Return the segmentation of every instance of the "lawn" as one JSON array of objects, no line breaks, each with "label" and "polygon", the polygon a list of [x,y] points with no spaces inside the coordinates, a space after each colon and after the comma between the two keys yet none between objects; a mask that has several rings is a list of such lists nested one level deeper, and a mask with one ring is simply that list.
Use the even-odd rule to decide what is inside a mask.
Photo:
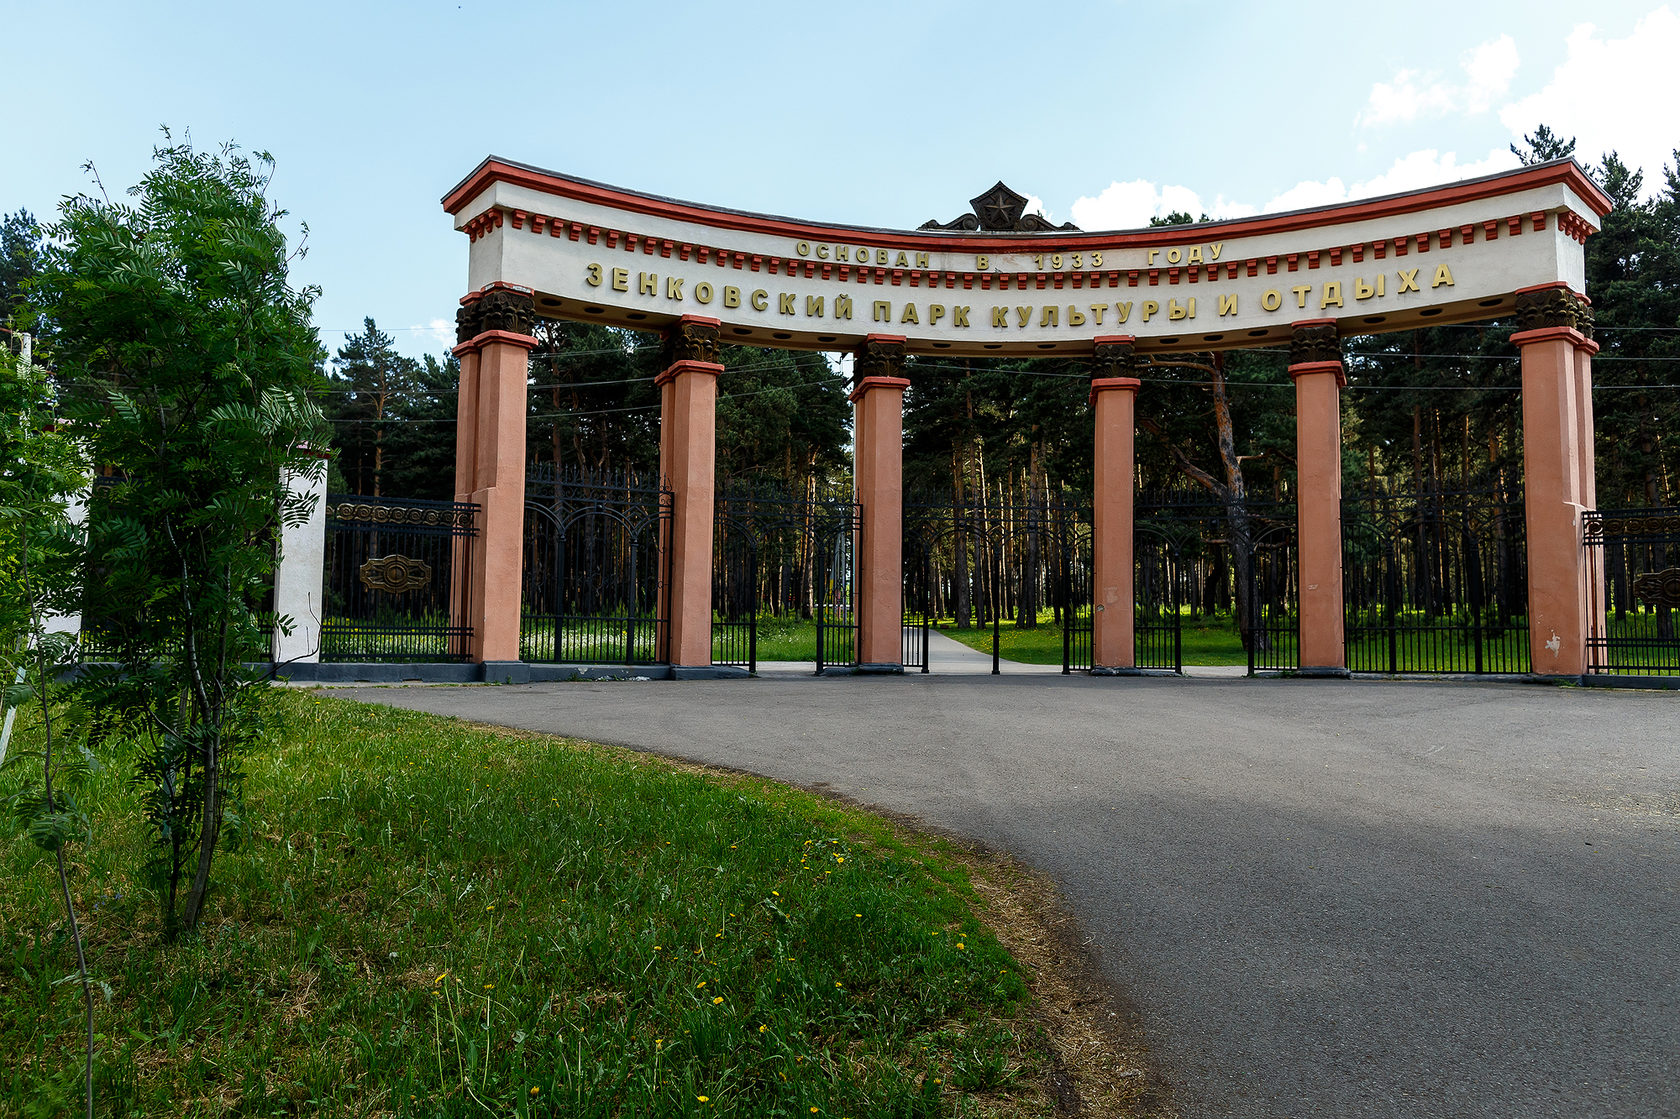
[{"label": "lawn", "polygon": [[[73,850],[73,873],[99,996],[100,1115],[926,1116],[1051,1115],[1055,1060],[1033,1013],[1024,972],[976,915],[986,908],[949,844],[897,830],[877,818],[757,779],[702,773],[634,753],[289,692],[284,738],[251,758],[238,844],[218,858],[217,887],[199,937],[162,944],[154,897],[137,876],[145,840],[121,759],[113,757],[91,786],[98,838]],[[10,832],[0,844],[0,1115],[57,1115],[76,1110],[80,1008],[48,860]],[[23,724],[12,749],[28,749],[37,729]]]},{"label": "lawn", "polygon": [[[1188,665],[1247,665],[1247,656],[1229,616],[1191,618],[1187,615],[1181,622],[1183,660]],[[1036,627],[1023,629],[1007,619],[1000,624],[998,638],[1000,655],[1005,659],[1034,664],[1061,664],[1063,660],[1063,638],[1060,626],[1048,611]],[[992,630],[990,626],[959,629],[947,620],[939,625],[938,631],[989,656],[992,650]]]}]

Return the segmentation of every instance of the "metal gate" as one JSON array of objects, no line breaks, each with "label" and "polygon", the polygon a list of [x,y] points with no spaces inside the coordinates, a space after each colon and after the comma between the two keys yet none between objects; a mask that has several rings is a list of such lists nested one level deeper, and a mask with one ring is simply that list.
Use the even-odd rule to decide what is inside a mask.
[{"label": "metal gate", "polygon": [[1588,595],[1594,620],[1603,619],[1588,643],[1588,669],[1593,674],[1680,676],[1680,631],[1676,615],[1680,610],[1680,508],[1648,508],[1587,512],[1584,538],[1590,554]]},{"label": "metal gate", "polygon": [[856,628],[854,553],[860,512],[848,495],[794,497],[784,494],[738,490],[720,495],[714,508],[712,663],[758,669],[760,622],[772,623],[780,634],[814,623],[813,654],[817,670],[856,663]]},{"label": "metal gate", "polygon": [[1404,673],[1521,674],[1531,670],[1527,609],[1526,524],[1521,495],[1491,489],[1419,494],[1364,494],[1345,499],[1342,508],[1346,662],[1352,672]]},{"label": "metal gate", "polygon": [[943,624],[961,630],[989,628],[993,675],[1000,672],[1002,623],[1008,619],[1017,630],[1053,627],[1060,641],[1063,673],[1091,667],[1091,528],[1088,513],[1058,505],[983,507],[906,501],[903,534],[903,663],[906,670],[929,671],[929,634]]},{"label": "metal gate", "polygon": [[[1137,667],[1182,672],[1186,663],[1243,666],[1251,673],[1297,669],[1299,645],[1294,504],[1263,497],[1226,502],[1202,490],[1177,488],[1140,494],[1135,501],[1134,535],[1135,662]],[[1186,626],[1193,631],[1194,647],[1187,649]]]},{"label": "metal gate", "polygon": [[667,489],[631,476],[570,468],[557,472],[550,468],[539,468],[527,476],[522,584],[521,655],[528,662],[629,665],[658,663],[667,658],[668,619],[665,615],[668,575],[662,560],[661,542],[670,533],[671,495]]},{"label": "metal gate", "polygon": [[471,659],[471,628],[459,623],[466,618],[476,509],[473,504],[339,494],[327,497],[322,626],[320,660],[343,662],[463,662]]}]

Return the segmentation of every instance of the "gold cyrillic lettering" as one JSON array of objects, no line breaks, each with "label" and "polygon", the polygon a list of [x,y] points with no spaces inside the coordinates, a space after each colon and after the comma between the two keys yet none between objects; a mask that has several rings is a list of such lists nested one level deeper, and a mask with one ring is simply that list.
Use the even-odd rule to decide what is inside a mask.
[{"label": "gold cyrillic lettering", "polygon": [[1328,281],[1323,286],[1319,306],[1321,310],[1331,306],[1340,307],[1344,306],[1341,281]]},{"label": "gold cyrillic lettering", "polygon": [[1182,250],[1177,247],[1171,247],[1166,252],[1166,263],[1169,265],[1175,265],[1180,263],[1182,259]]},{"label": "gold cyrillic lettering", "polygon": [[1017,306],[1018,327],[1023,328],[1029,325],[1031,318],[1032,306]]},{"label": "gold cyrillic lettering", "polygon": [[1454,281],[1449,266],[1443,263],[1437,267],[1432,284],[1432,289],[1441,286],[1454,286]]},{"label": "gold cyrillic lettering", "polygon": [[1311,291],[1311,285],[1296,285],[1290,289],[1297,299],[1297,307],[1304,309],[1307,305],[1307,297]]},{"label": "gold cyrillic lettering", "polygon": [[1218,297],[1218,315],[1222,317],[1229,315],[1234,315],[1238,313],[1238,297],[1236,293],[1222,294]]},{"label": "gold cyrillic lettering", "polygon": [[1281,292],[1276,289],[1268,289],[1262,294],[1261,303],[1264,310],[1275,311],[1281,307],[1283,299]]},{"label": "gold cyrillic lettering", "polygon": [[713,286],[707,282],[703,281],[696,284],[694,291],[694,297],[697,302],[703,305],[708,304],[712,301],[714,293]]},{"label": "gold cyrillic lettering", "polygon": [[843,262],[849,262],[850,258],[850,251],[848,246],[836,246],[834,250],[834,257],[836,261]]},{"label": "gold cyrillic lettering", "polygon": [[1397,294],[1402,294],[1411,291],[1420,291],[1417,276],[1420,269],[1415,268],[1411,270],[1397,270],[1397,278],[1400,285],[1397,289]]},{"label": "gold cyrillic lettering", "polygon": [[1222,243],[1213,243],[1209,245],[1209,261],[1218,261],[1224,244]]},{"label": "gold cyrillic lettering", "polygon": [[740,307],[741,303],[741,293],[739,288],[732,286],[726,285],[723,290],[724,307],[732,309]]},{"label": "gold cyrillic lettering", "polygon": [[969,318],[970,306],[957,306],[952,308],[952,327],[970,327]]},{"label": "gold cyrillic lettering", "polygon": [[915,267],[919,269],[924,269],[929,268],[930,258],[928,253],[917,253]]},{"label": "gold cyrillic lettering", "polygon": [[830,247],[825,243],[816,246],[816,255],[818,259],[827,260],[830,256]]},{"label": "gold cyrillic lettering", "polygon": [[1059,325],[1059,310],[1056,306],[1046,305],[1041,310],[1040,320],[1038,325],[1041,327]]},{"label": "gold cyrillic lettering", "polygon": [[1122,324],[1127,322],[1133,306],[1133,302],[1117,302],[1115,306],[1117,311],[1117,322]]},{"label": "gold cyrillic lettering", "polygon": [[795,298],[794,294],[788,293],[778,293],[778,310],[780,314],[791,315],[795,315]]},{"label": "gold cyrillic lettering", "polygon": [[680,301],[683,297],[684,278],[667,277],[666,284],[666,298]]},{"label": "gold cyrillic lettering", "polygon": [[1356,301],[1362,301],[1370,298],[1376,294],[1376,289],[1369,285],[1363,277],[1358,277],[1355,281],[1355,295]]},{"label": "gold cyrillic lettering", "polygon": [[805,316],[810,317],[823,317],[825,299],[821,296],[807,296],[805,302]]},{"label": "gold cyrillic lettering", "polygon": [[930,305],[928,311],[928,326],[935,326],[944,315],[947,308],[943,305],[935,303]]},{"label": "gold cyrillic lettering", "polygon": [[804,241],[799,241],[796,246],[796,250],[799,256],[804,257],[810,255],[810,246],[808,242]]},{"label": "gold cyrillic lettering", "polygon": [[991,325],[996,328],[1006,328],[1008,324],[1008,308],[994,306],[991,310]]},{"label": "gold cyrillic lettering", "polygon": [[894,267],[910,267],[910,262],[907,253],[903,251],[899,251],[894,262]]},{"label": "gold cyrillic lettering", "polygon": [[1151,318],[1153,314],[1158,312],[1160,308],[1158,301],[1146,300],[1142,302],[1141,309],[1142,321],[1147,322]]},{"label": "gold cyrillic lettering", "polygon": [[1148,251],[1148,258],[1147,263],[1152,266],[1155,264],[1156,258],[1160,251],[1159,249],[1152,249]]},{"label": "gold cyrillic lettering", "polygon": [[873,312],[873,321],[880,322],[892,322],[890,301],[875,301],[872,306]]},{"label": "gold cyrillic lettering", "polygon": [[1186,304],[1181,306],[1176,298],[1169,301],[1169,320],[1174,321],[1194,318],[1196,314],[1196,298],[1192,297],[1186,300]]},{"label": "gold cyrillic lettering", "polygon": [[658,296],[658,279],[657,274],[638,272],[638,294]]},{"label": "gold cyrillic lettering", "polygon": [[853,299],[847,295],[836,295],[833,307],[833,318],[851,320],[853,312]]},{"label": "gold cyrillic lettering", "polygon": [[876,251],[876,263],[879,265],[886,265],[889,263],[890,255],[888,250],[883,248]]},{"label": "gold cyrillic lettering", "polygon": [[1101,325],[1107,308],[1107,304],[1098,304],[1094,305],[1089,305],[1089,309],[1095,321],[1095,325]]},{"label": "gold cyrillic lettering", "polygon": [[611,288],[616,291],[627,292],[629,289],[628,270],[623,268],[613,268],[611,272]]},{"label": "gold cyrillic lettering", "polygon": [[1190,247],[1186,261],[1187,264],[1202,264],[1203,260],[1202,251],[1200,246]]},{"label": "gold cyrillic lettering", "polygon": [[976,258],[976,270],[989,270],[989,255],[978,255]]},{"label": "gold cyrillic lettering", "polygon": [[899,321],[901,324],[906,323],[919,325],[918,313],[914,303],[907,303],[904,307]]},{"label": "gold cyrillic lettering", "polygon": [[1069,309],[1069,314],[1067,322],[1069,326],[1081,326],[1085,324],[1086,320],[1086,316],[1074,306],[1070,304]]},{"label": "gold cyrillic lettering", "polygon": [[762,289],[757,289],[750,295],[750,304],[753,310],[763,311],[767,309],[768,303],[768,293]]},{"label": "gold cyrillic lettering", "polygon": [[598,263],[590,263],[586,266],[588,271],[586,281],[589,286],[596,287],[600,286],[603,281],[602,266]]}]

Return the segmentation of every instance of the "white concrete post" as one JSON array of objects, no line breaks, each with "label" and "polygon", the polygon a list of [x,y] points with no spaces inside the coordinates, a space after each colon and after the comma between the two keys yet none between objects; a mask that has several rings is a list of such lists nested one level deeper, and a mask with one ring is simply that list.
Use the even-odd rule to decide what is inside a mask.
[{"label": "white concrete post", "polygon": [[289,494],[312,497],[311,513],[303,523],[284,525],[274,583],[274,605],[276,616],[290,619],[292,633],[284,634],[277,623],[273,635],[273,658],[276,663],[318,663],[324,602],[324,563],[327,492],[327,471],[324,459],[314,477],[289,471],[283,477]]}]

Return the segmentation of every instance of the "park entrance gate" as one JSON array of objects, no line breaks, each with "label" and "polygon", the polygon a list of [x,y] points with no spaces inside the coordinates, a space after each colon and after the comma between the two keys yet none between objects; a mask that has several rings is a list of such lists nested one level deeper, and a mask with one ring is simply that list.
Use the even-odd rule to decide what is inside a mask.
[{"label": "park entrance gate", "polygon": [[[1516,631],[1510,558],[1481,550],[1488,539],[1516,546],[1510,520],[1454,532],[1440,525],[1388,546],[1359,525],[1344,533],[1340,417],[1343,337],[1453,323],[1514,319],[1522,372],[1523,517],[1529,669],[1544,676],[1579,677],[1589,672],[1589,649],[1609,649],[1590,560],[1583,510],[1592,510],[1591,329],[1582,246],[1612,201],[1568,159],[1443,186],[1305,211],[1125,232],[1086,232],[1025,213],[1027,199],[1000,183],[971,201],[972,213],[907,232],[835,226],[684,203],[488,158],[443,200],[470,244],[468,289],[457,315],[460,378],[455,496],[477,507],[479,535],[465,579],[472,659],[489,664],[532,657],[640,662],[660,655],[678,667],[714,664],[718,621],[729,641],[744,602],[765,592],[756,573],[750,593],[716,572],[715,548],[764,550],[738,521],[719,520],[715,493],[715,417],[722,342],[853,353],[855,543],[848,559],[828,561],[851,585],[834,608],[835,628],[860,670],[900,671],[917,657],[904,643],[908,567],[913,620],[933,617],[966,564],[970,610],[1055,609],[1071,600],[1077,544],[1048,534],[1038,575],[1010,567],[1014,528],[951,524],[942,544],[905,539],[902,427],[906,356],[1079,358],[1089,364],[1096,440],[1090,518],[1090,657],[1078,652],[1079,608],[1064,611],[1066,666],[1119,672],[1183,661],[1181,619],[1192,560],[1169,532],[1134,517],[1135,398],[1155,357],[1254,346],[1287,347],[1295,393],[1294,518],[1228,541],[1247,550],[1251,668],[1346,674],[1352,651],[1399,667],[1410,630],[1468,632],[1469,664],[1507,663],[1497,645]],[[612,543],[533,493],[532,519],[548,518],[545,546],[524,539],[529,326],[540,315],[664,333],[669,353],[656,382],[661,398],[659,483],[634,496],[635,509],[589,514]],[[614,621],[567,651],[579,598],[593,595]],[[611,566],[593,583],[572,573],[580,550]],[[1461,567],[1443,566],[1449,538],[1460,542]],[[544,567],[543,548],[564,555],[566,567]]]},{"label": "park entrance gate", "polygon": [[993,674],[1000,672],[1002,623],[1009,620],[1013,639],[1059,649],[1063,673],[1091,668],[1092,605],[1091,578],[1092,537],[1089,513],[1068,506],[1049,504],[981,507],[911,501],[903,506],[903,621],[901,663],[906,671],[930,672],[930,633],[949,628],[963,635],[988,632]]}]

